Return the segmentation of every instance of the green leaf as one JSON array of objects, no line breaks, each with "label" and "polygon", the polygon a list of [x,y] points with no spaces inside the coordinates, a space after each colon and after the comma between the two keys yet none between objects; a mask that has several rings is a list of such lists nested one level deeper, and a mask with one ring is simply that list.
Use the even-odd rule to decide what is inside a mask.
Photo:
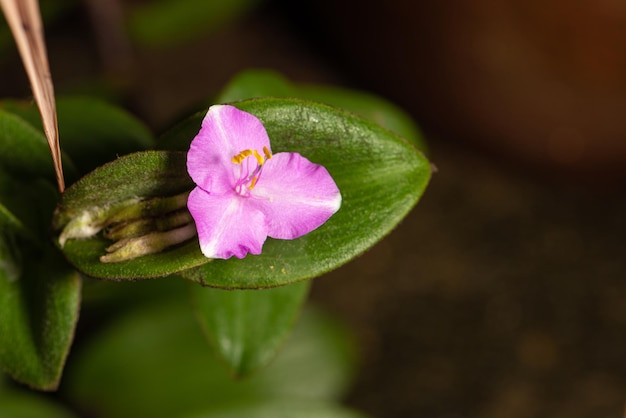
[{"label": "green leaf", "polygon": [[297,87],[285,77],[277,72],[270,70],[250,69],[252,70],[245,70],[235,75],[221,91],[215,99],[216,103],[225,103],[232,102],[254,98],[268,97],[272,96],[277,97],[297,97]]},{"label": "green leaf", "polygon": [[21,222],[4,206],[0,204],[0,270],[9,281],[15,281],[21,276],[22,268],[22,262],[17,243],[18,235],[28,234],[28,232]]},{"label": "green leaf", "polygon": [[[17,175],[32,178],[40,177],[54,180],[55,173],[51,155],[46,139],[42,132],[31,125],[24,119],[7,111],[0,109],[0,168]],[[64,166],[70,175],[75,175],[75,168],[69,159],[64,155]]]},{"label": "green leaf", "polygon": [[333,86],[303,84],[293,83],[275,71],[254,69],[242,71],[231,80],[218,96],[215,102],[222,103],[266,96],[285,97],[295,97],[324,103],[351,111],[413,142],[416,147],[423,152],[428,149],[417,127],[409,115],[400,108],[387,100],[373,94],[351,89]]},{"label": "green leaf", "polygon": [[135,197],[146,198],[173,195],[192,189],[193,184],[185,169],[186,157],[184,153],[176,152],[152,151],[146,151],[130,154],[115,160],[93,171],[79,180],[65,191],[54,220],[54,228],[66,223],[86,210],[96,207],[103,207]]},{"label": "green leaf", "polygon": [[[150,148],[154,146],[154,139],[150,132],[144,124],[125,111],[104,101],[93,98],[74,96],[58,97],[57,102],[59,133],[62,148],[70,157],[80,173],[84,174],[107,162],[125,154]],[[37,108],[28,102],[9,100],[0,101],[0,107],[11,113],[18,115],[38,130],[42,130],[41,120]]]},{"label": "green leaf", "polygon": [[77,319],[80,299],[80,277],[67,263],[62,256],[49,242],[49,224],[58,194],[51,182],[42,179],[28,180],[11,177],[4,170],[0,171],[0,368],[17,380],[37,389],[50,390],[56,388],[72,339]]},{"label": "green leaf", "polygon": [[57,387],[72,339],[77,319],[80,300],[80,279],[77,273],[70,269],[55,248],[49,245],[44,248],[44,253],[32,252],[24,253],[23,270],[19,277],[11,277],[5,269],[0,269],[0,367],[13,378],[36,389],[53,390]]},{"label": "green leaf", "polygon": [[143,123],[125,111],[104,101],[85,97],[67,97],[58,99],[57,104],[61,144],[63,148],[72,158],[81,173],[85,173],[118,157],[133,152],[143,150],[154,147],[154,139],[151,133]]},{"label": "green leaf", "polygon": [[236,376],[246,376],[267,364],[273,357],[292,327],[310,288],[310,282],[306,281],[282,287],[259,290],[223,290],[193,286],[192,293],[197,315],[205,333],[217,352],[225,361],[231,372]]},{"label": "green leaf", "polygon": [[[186,155],[178,152],[146,151],[125,156],[103,166],[82,178],[66,190],[63,195],[53,221],[53,229],[60,231],[75,219],[82,219],[84,212],[115,213],[120,204],[139,197],[145,199],[156,197],[172,196],[189,190],[194,186],[185,169]],[[105,248],[113,243],[99,235],[85,239],[70,239],[61,247],[69,261],[79,270],[89,276],[116,280],[161,277],[209,262],[201,253],[196,240],[162,253],[148,255],[120,263],[102,263],[99,257],[107,253]]]},{"label": "green leaf", "polygon": [[98,416],[115,418],[146,417],[156,418],[185,416],[200,412],[213,412],[219,416],[219,411],[228,411],[236,405],[245,405],[258,400],[297,401],[334,401],[345,394],[354,372],[353,346],[342,326],[316,311],[305,310],[293,333],[271,365],[247,379],[239,381],[231,379],[217,357],[210,352],[188,304],[167,304],[159,303],[124,316],[97,334],[74,354],[67,370],[62,391],[80,409],[100,412]]},{"label": "green leaf", "polygon": [[84,283],[82,295],[82,305],[85,309],[96,311],[99,318],[103,317],[110,318],[120,315],[124,315],[127,311],[135,309],[139,306],[176,301],[187,303],[190,297],[189,290],[189,281],[178,276],[174,275],[157,280],[145,280],[116,282],[103,280],[88,280]]},{"label": "green leaf", "polygon": [[69,418],[74,416],[64,408],[50,401],[39,395],[13,389],[3,389],[0,383],[0,416],[4,418]]},{"label": "green leaf", "polygon": [[249,10],[259,2],[258,0],[231,0],[227,1],[215,0],[158,0],[135,7],[130,14],[128,27],[135,40],[146,45],[160,47],[173,45],[210,31],[218,29],[232,21],[237,17]]},{"label": "green leaf", "polygon": [[[49,218],[45,222],[45,227],[43,227],[42,220],[49,216],[48,207],[50,201],[56,200],[58,195],[55,189],[51,189],[51,184],[41,180],[37,181],[16,180],[4,171],[0,169],[0,234],[5,233],[7,237],[11,236],[29,240],[31,244],[37,245],[44,232],[47,234],[49,227]],[[17,250],[17,245],[10,245],[9,250],[13,251]],[[33,205],[33,201],[38,201],[38,205]]]},{"label": "green leaf", "polygon": [[[343,200],[341,209],[324,225],[311,233],[292,241],[267,240],[261,255],[238,260],[217,260],[196,269],[180,272],[184,277],[215,287],[242,288],[273,287],[320,275],[347,262],[373,245],[392,230],[413,207],[424,191],[430,176],[429,161],[409,143],[374,124],[349,113],[320,104],[292,99],[267,98],[236,102],[236,106],[259,117],[269,134],[274,152],[286,151],[299,152],[310,160],[326,167],[335,180],[342,194]],[[188,147],[189,133],[198,130],[203,116],[199,114],[186,121],[164,138],[164,144],[181,149]]]},{"label": "green leaf", "polygon": [[[412,144],[384,129],[355,115],[321,104],[293,99],[266,98],[237,102],[238,107],[259,117],[267,129],[275,152],[285,151],[298,152],[314,162],[326,167],[338,185],[343,197],[342,208],[326,224],[309,234],[296,240],[267,240],[261,256],[249,256],[242,260],[214,260],[209,263],[201,254],[196,240],[163,252],[116,263],[103,263],[99,261],[110,241],[98,234],[85,239],[70,239],[63,248],[64,253],[79,270],[88,275],[108,279],[134,279],[156,277],[178,272],[186,278],[212,287],[227,288],[259,288],[280,286],[320,275],[347,262],[373,245],[392,230],[411,209],[423,193],[430,176],[430,163]],[[155,151],[134,154],[114,161],[92,172],[67,190],[62,199],[54,224],[57,231],[64,229],[74,220],[80,220],[83,213],[108,208],[131,199],[173,195],[193,187],[186,172],[185,155],[177,152]],[[190,142],[199,129],[203,114],[197,114],[167,133],[161,144],[172,149],[187,150]]]},{"label": "green leaf", "polygon": [[397,106],[386,100],[373,94],[365,92],[332,86],[306,85],[298,85],[297,90],[297,97],[325,103],[351,111],[383,127],[412,142],[421,152],[427,152],[427,146],[420,132],[410,116]]},{"label": "green leaf", "polygon": [[9,174],[0,168],[0,204],[3,208],[3,223],[10,226],[23,238],[29,239],[32,244],[38,245],[49,241],[50,222],[55,205],[59,195],[52,182],[42,178],[31,179]]}]

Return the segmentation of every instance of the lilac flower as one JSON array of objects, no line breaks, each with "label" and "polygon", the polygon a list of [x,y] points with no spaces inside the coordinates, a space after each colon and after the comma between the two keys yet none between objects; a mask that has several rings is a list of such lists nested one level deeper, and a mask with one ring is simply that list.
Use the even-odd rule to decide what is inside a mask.
[{"label": "lilac flower", "polygon": [[282,152],[272,155],[269,138],[264,127],[255,116],[228,105],[213,105],[203,120],[200,131],[192,142],[187,157],[187,169],[197,187],[189,194],[188,208],[195,221],[201,249],[204,255],[209,258],[245,257],[248,253],[259,254],[267,237],[279,239],[295,239],[316,229],[330,218],[341,206],[341,195],[335,183],[325,168],[311,162],[297,153]]}]

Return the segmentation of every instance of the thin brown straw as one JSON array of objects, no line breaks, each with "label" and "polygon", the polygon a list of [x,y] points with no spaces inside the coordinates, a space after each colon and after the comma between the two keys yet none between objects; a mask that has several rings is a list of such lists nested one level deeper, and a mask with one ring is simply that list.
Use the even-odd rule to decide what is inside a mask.
[{"label": "thin brown straw", "polygon": [[57,118],[53,85],[50,73],[38,0],[0,0],[0,4],[12,32],[33,90],[34,97],[40,112],[45,134],[52,154],[59,191],[63,192],[65,187],[63,173],[59,140]]}]

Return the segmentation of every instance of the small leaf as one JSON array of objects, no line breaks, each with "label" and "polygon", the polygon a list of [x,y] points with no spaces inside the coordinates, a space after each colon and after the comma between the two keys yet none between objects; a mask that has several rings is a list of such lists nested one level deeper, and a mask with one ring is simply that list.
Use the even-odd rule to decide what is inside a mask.
[{"label": "small leaf", "polygon": [[217,97],[216,102],[222,103],[266,96],[283,97],[293,97],[311,100],[324,103],[351,111],[413,142],[416,147],[423,152],[428,149],[417,127],[408,114],[397,106],[387,100],[373,94],[351,89],[333,86],[303,84],[293,83],[275,71],[267,70],[245,70],[233,77]]},{"label": "small leaf", "polygon": [[93,171],[79,180],[64,193],[54,221],[55,228],[65,224],[71,219],[79,215],[84,211],[96,207],[103,207],[135,197],[147,198],[178,194],[192,188],[193,184],[185,169],[186,155],[180,152],[146,151],[128,155],[115,160]]},{"label": "small leaf", "polygon": [[232,380],[216,356],[211,354],[188,305],[158,303],[121,317],[107,329],[98,333],[74,356],[65,376],[63,392],[79,408],[99,412],[100,416],[120,418],[142,417],[161,418],[190,415],[199,411],[211,411],[217,414],[222,410],[228,411],[235,405],[243,405],[260,400],[286,402],[332,402],[345,395],[354,372],[353,346],[344,328],[318,311],[306,310],[282,350],[270,365],[249,378],[239,381]]},{"label": "small leaf", "polygon": [[270,361],[292,327],[310,288],[310,283],[306,281],[276,288],[259,290],[224,290],[193,286],[192,293],[198,319],[213,346],[235,376],[246,376],[260,368]]},{"label": "small leaf", "polygon": [[[190,190],[193,186],[185,168],[185,154],[176,152],[146,151],[125,156],[103,166],[84,177],[68,188],[63,195],[53,221],[53,228],[59,232],[75,219],[81,219],[85,213],[115,213],[116,204],[139,198],[145,199],[154,197],[171,196]],[[99,235],[86,239],[72,239],[61,245],[62,249],[69,261],[79,270],[89,276],[116,280],[161,277],[209,262],[201,253],[196,240],[162,253],[148,255],[123,262],[113,263],[102,263],[99,258],[106,253],[106,249],[112,242]]]}]

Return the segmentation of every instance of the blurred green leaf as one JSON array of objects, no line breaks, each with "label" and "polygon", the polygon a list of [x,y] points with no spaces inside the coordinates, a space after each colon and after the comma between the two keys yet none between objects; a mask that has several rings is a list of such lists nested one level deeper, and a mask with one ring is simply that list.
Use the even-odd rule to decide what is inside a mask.
[{"label": "blurred green leaf", "polygon": [[128,27],[134,39],[142,44],[157,47],[168,46],[182,42],[204,33],[216,30],[226,25],[255,6],[260,0],[156,0],[136,6],[130,11]]},{"label": "blurred green leaf", "polygon": [[326,402],[317,402],[294,400],[272,400],[267,401],[261,400],[255,402],[239,404],[226,408],[211,412],[193,414],[184,418],[365,418],[365,415],[338,405]]},{"label": "blurred green leaf", "polygon": [[76,352],[68,366],[62,390],[68,399],[81,410],[98,411],[98,416],[105,418],[164,417],[171,418],[211,412],[220,416],[220,411],[229,411],[233,407],[259,401],[333,401],[343,396],[354,372],[353,347],[343,327],[316,311],[305,311],[294,332],[272,364],[248,379],[240,381],[232,380],[219,360],[210,352],[188,304],[167,304],[159,303],[150,308],[145,307],[121,318],[96,335],[84,346]]},{"label": "blurred green leaf", "polygon": [[205,332],[216,351],[225,361],[231,372],[236,376],[246,376],[267,364],[274,356],[279,347],[293,326],[310,288],[310,282],[306,281],[281,287],[261,290],[223,290],[193,286],[192,294],[197,316]]},{"label": "blurred green leaf", "polygon": [[151,133],[143,123],[125,111],[106,102],[91,98],[83,97],[67,97],[58,99],[57,105],[61,143],[64,150],[72,157],[75,164],[83,174],[119,157],[132,152],[148,149],[154,147],[154,139]]},{"label": "blurred green leaf", "polygon": [[281,74],[273,70],[253,69],[242,71],[230,79],[230,80],[217,96],[215,100],[216,103],[226,103],[255,98],[267,97],[271,96],[276,97],[296,97],[297,86]]},{"label": "blurred green leaf", "polygon": [[189,281],[178,276],[173,275],[157,280],[129,281],[116,282],[101,280],[86,280],[83,287],[82,305],[92,311],[102,311],[107,318],[119,315],[145,304],[164,303],[175,301],[187,303],[190,297],[189,288]]},{"label": "blurred green leaf", "polygon": [[39,395],[15,389],[3,388],[0,383],[0,417],[7,418],[70,418],[75,416],[64,408],[50,401]]},{"label": "blurred green leaf", "polygon": [[[128,153],[147,149],[154,147],[154,138],[145,125],[137,119],[122,109],[99,99],[76,96],[67,96],[57,98],[57,105],[59,132],[62,149],[67,153],[79,171],[83,175],[99,166]],[[37,108],[29,102],[10,100],[0,101],[0,108],[17,115],[42,132],[42,124]]]},{"label": "blurred green leaf", "polygon": [[[55,175],[51,154],[43,132],[34,127],[28,122],[20,117],[5,110],[0,109],[0,167],[17,176],[23,176],[31,178],[45,178],[54,181]],[[71,161],[64,154],[63,159],[64,167],[70,176],[75,176],[76,171]]]},{"label": "blurred green leaf", "polygon": [[284,97],[295,97],[324,103],[351,111],[413,142],[416,147],[423,152],[427,151],[427,147],[417,127],[409,115],[400,108],[387,100],[373,94],[357,90],[333,86],[304,84],[293,83],[276,71],[255,69],[243,71],[232,78],[217,97],[216,102],[222,103],[267,96]]}]

